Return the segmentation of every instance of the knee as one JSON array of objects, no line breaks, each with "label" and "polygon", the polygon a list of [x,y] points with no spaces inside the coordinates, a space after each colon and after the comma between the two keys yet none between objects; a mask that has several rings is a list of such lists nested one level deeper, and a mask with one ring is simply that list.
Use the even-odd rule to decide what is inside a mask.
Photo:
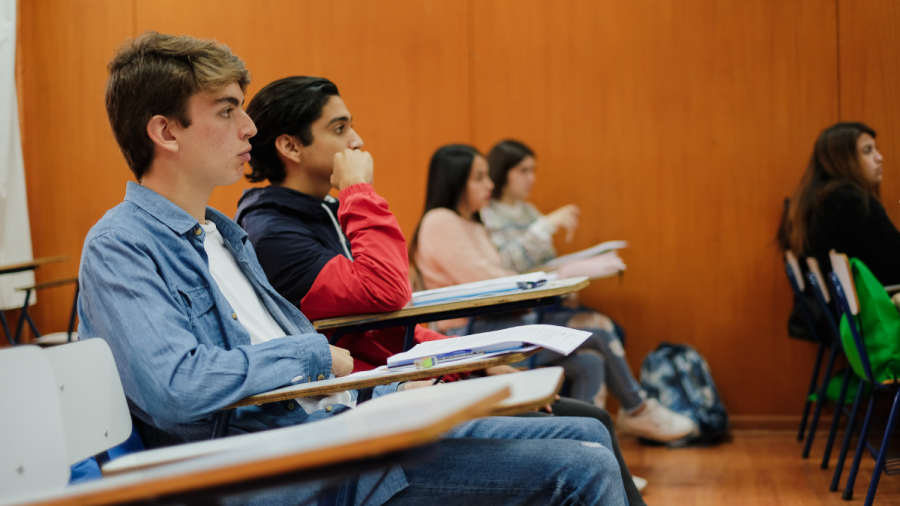
[{"label": "knee", "polygon": [[567,325],[572,328],[585,329],[598,329],[610,332],[614,331],[614,326],[612,320],[608,317],[599,313],[593,312],[588,312],[584,313],[578,313],[572,316]]},{"label": "knee", "polygon": [[[597,443],[607,448],[611,448],[611,438],[608,430],[602,422],[595,418],[581,418],[561,417],[556,420],[566,420],[571,425],[570,438],[586,443]],[[589,444],[588,447],[593,447]]]}]

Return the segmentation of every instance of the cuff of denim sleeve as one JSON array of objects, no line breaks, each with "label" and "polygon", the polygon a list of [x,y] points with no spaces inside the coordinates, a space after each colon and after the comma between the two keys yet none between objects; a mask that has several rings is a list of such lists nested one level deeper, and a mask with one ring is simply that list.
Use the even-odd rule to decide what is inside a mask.
[{"label": "cuff of denim sleeve", "polygon": [[[307,381],[315,381],[328,378],[331,374],[332,364],[332,355],[326,338],[319,334],[305,334],[296,336],[297,342],[300,349],[301,367],[300,374]],[[305,367],[301,364],[305,363]]]},{"label": "cuff of denim sleeve", "polygon": [[340,191],[338,197],[340,201],[351,196],[355,194],[362,193],[375,193],[372,185],[367,183],[359,183],[348,187]]},{"label": "cuff of denim sleeve", "polygon": [[556,231],[557,227],[544,217],[541,217],[534,222],[529,226],[529,230],[539,238],[542,240],[547,241],[551,240],[552,236]]}]

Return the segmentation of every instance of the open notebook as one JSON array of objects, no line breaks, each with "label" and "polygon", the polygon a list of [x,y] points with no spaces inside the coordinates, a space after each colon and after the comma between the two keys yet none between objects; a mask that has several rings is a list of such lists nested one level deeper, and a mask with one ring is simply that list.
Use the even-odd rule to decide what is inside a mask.
[{"label": "open notebook", "polygon": [[455,355],[461,360],[482,357],[493,354],[520,352],[537,346],[552,350],[563,355],[568,355],[584,342],[592,334],[589,332],[551,325],[526,325],[502,330],[420,343],[408,351],[388,358],[387,363],[390,368],[412,364],[416,360],[428,357],[445,357],[444,363],[452,360]]}]

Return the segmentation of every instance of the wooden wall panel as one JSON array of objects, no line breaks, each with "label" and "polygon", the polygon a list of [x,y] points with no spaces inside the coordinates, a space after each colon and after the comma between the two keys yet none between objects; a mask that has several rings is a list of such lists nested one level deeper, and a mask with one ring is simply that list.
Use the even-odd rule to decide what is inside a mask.
[{"label": "wooden wall panel", "polygon": [[[408,236],[421,214],[428,158],[441,143],[472,142],[484,150],[503,137],[519,138],[538,150],[540,184],[533,200],[546,211],[573,201],[583,206],[583,225],[572,244],[557,244],[564,253],[610,238],[630,239],[632,247],[623,254],[630,267],[624,283],[601,281],[584,293],[585,301],[614,315],[629,329],[629,358],[636,371],[644,354],[662,340],[689,342],[707,356],[729,408],[737,415],[796,415],[811,362],[811,347],[786,339],[789,294],[773,239],[782,200],[796,185],[818,131],[841,117],[865,120],[877,129],[888,167],[883,192],[890,215],[900,219],[896,178],[889,170],[898,104],[889,94],[898,78],[893,63],[898,50],[898,8],[888,0],[861,2],[829,0],[736,2],[652,0],[563,0],[556,2],[520,0],[257,1],[31,0],[21,3],[22,124],[35,255],[69,254],[70,263],[39,270],[39,280],[75,273],[84,235],[106,210],[120,202],[130,175],[110,135],[102,105],[105,64],[119,42],[145,29],[215,38],[230,45],[246,62],[254,77],[248,96],[273,79],[296,74],[322,75],[336,81],[376,162],[376,188],[388,199]],[[46,292],[34,311],[42,329],[64,328],[70,294]],[[216,191],[211,204],[230,215],[246,182]],[[838,84],[838,32],[841,78]]]},{"label": "wooden wall panel", "polygon": [[895,224],[900,224],[900,138],[900,68],[897,63],[900,52],[900,3],[888,0],[869,1],[841,0],[839,4],[840,78],[841,120],[865,122],[877,131],[877,145],[884,156],[884,174],[881,190],[882,202]]},{"label": "wooden wall panel", "polygon": [[837,119],[835,2],[815,0],[799,2],[621,1],[568,0],[564,2],[491,0],[474,2],[474,140],[485,151],[502,138],[517,138],[533,146],[538,156],[538,185],[533,200],[545,213],[570,202],[582,207],[582,226],[572,244],[557,243],[560,251],[568,252],[610,239],[628,239],[632,246],[622,254],[629,267],[622,286],[612,280],[600,281],[583,293],[584,302],[608,312],[628,329],[629,362],[637,373],[643,356],[661,341],[690,343],[706,356],[728,407],[736,414],[797,414],[803,401],[813,350],[808,344],[788,341],[785,324],[790,301],[789,291],[773,240],[782,200],[798,182],[817,132]]},{"label": "wooden wall panel", "polygon": [[[88,230],[110,208],[123,200],[125,183],[131,174],[119,152],[108,126],[103,99],[106,77],[106,65],[116,46],[132,33],[133,3],[116,0],[35,0],[20,2],[20,60],[18,64],[21,77],[21,121],[29,212],[32,230],[33,252],[36,257],[68,255],[68,263],[42,266],[35,275],[38,281],[76,275],[83,243]],[[62,330],[66,327],[74,289],[70,286],[42,291],[32,313],[43,332]]]},{"label": "wooden wall panel", "polygon": [[[379,2],[338,1],[334,2],[279,0],[255,2],[249,11],[242,1],[203,0],[186,3],[182,1],[137,0],[137,29],[214,38],[229,45],[246,63],[254,78],[247,99],[268,82],[291,75],[318,75],[334,80],[355,119],[355,126],[375,160],[377,189],[390,203],[406,233],[410,235],[423,208],[427,164],[435,146],[448,141],[469,140],[467,25],[468,13],[466,1],[426,2],[415,0],[394,0]],[[240,193],[250,184],[245,182],[215,191],[211,205],[233,216]],[[238,28],[233,21],[234,12],[241,12],[242,22]]]}]

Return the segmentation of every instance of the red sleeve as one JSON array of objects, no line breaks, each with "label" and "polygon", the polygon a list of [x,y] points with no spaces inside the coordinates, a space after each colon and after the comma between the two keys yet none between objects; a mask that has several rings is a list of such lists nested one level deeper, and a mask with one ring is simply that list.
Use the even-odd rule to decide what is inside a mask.
[{"label": "red sleeve", "polygon": [[302,312],[312,320],[348,315],[399,310],[411,300],[411,290],[408,279],[409,268],[406,242],[394,215],[389,211],[387,202],[377,195],[370,184],[358,184],[341,190],[338,218],[342,229],[349,240],[353,257],[352,261],[341,255],[333,257],[324,267],[316,278],[310,290],[301,301]]}]

